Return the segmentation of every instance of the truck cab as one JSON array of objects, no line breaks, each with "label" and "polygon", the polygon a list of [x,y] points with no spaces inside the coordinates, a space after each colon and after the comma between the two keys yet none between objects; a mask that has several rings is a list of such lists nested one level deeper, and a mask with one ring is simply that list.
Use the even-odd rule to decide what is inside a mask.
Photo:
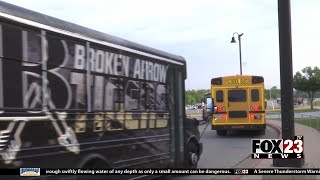
[{"label": "truck cab", "polygon": [[[210,118],[211,114],[207,109],[207,103],[205,103],[202,109],[202,116],[203,120],[206,120],[209,116]],[[211,97],[211,92],[209,92],[204,95],[205,97],[204,98],[204,102],[206,102],[206,99],[209,97]]]}]

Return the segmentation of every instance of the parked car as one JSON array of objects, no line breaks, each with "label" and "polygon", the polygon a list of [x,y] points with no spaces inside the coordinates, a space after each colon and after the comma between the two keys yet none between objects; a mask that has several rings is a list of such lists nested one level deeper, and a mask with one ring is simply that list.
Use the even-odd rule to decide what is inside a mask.
[{"label": "parked car", "polygon": [[303,103],[303,98],[294,98],[294,104],[298,104],[299,105]]},{"label": "parked car", "polygon": [[281,104],[281,98],[277,98],[276,101],[278,104]]},{"label": "parked car", "polygon": [[198,106],[192,106],[191,109],[193,109],[193,110],[198,108],[196,107]]},{"label": "parked car", "polygon": [[[303,98],[294,98],[293,100],[294,104],[298,104],[299,105],[303,103]],[[277,98],[276,101],[278,104],[281,104],[281,98]]]}]

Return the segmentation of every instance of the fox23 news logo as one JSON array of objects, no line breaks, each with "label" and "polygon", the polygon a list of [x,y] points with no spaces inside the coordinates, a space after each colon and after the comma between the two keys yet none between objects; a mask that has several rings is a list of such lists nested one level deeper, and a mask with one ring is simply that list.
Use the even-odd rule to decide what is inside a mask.
[{"label": "fox23 news logo", "polygon": [[235,169],[235,174],[248,174],[249,170],[248,172],[248,169]]},{"label": "fox23 news logo", "polygon": [[288,158],[303,158],[304,145],[303,136],[298,135],[300,136],[294,136],[294,139],[253,139],[252,142],[252,158],[256,159],[263,158],[283,158],[281,159]]}]

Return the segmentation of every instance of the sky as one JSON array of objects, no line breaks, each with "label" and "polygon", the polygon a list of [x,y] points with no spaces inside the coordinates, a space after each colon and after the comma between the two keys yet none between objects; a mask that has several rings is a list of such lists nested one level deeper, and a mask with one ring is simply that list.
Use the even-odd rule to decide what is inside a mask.
[{"label": "sky", "polygon": [[[115,36],[184,57],[187,62],[187,70],[186,89],[210,89],[210,80],[215,77],[240,74],[239,43],[230,43],[234,32],[244,33],[241,39],[242,69],[244,75],[259,75],[264,77],[266,89],[275,86],[280,87],[279,47],[278,26],[278,12],[276,0],[174,0],[161,0],[156,1],[146,0],[58,0],[51,1],[34,0],[3,0],[6,2],[77,24]],[[318,60],[320,49],[318,42],[320,42],[320,10],[320,1],[314,0],[303,1],[299,0],[291,0],[292,45],[293,63],[293,74],[307,66],[320,66]]]}]

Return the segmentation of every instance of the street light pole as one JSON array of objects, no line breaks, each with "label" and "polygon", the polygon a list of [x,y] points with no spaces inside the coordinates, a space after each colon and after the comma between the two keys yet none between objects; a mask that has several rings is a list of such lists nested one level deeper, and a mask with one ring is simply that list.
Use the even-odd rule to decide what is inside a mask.
[{"label": "street light pole", "polygon": [[243,34],[243,33],[240,35],[238,35],[239,45],[239,49],[240,63],[240,75],[242,75],[242,61],[241,48],[241,37]]},{"label": "street light pole", "polygon": [[236,32],[232,34],[234,35],[233,36],[231,42],[232,43],[236,43],[234,36],[236,33],[238,35],[239,45],[239,49],[240,63],[240,75],[242,75],[242,61],[241,46],[241,35],[242,37],[243,33],[240,34]]}]

